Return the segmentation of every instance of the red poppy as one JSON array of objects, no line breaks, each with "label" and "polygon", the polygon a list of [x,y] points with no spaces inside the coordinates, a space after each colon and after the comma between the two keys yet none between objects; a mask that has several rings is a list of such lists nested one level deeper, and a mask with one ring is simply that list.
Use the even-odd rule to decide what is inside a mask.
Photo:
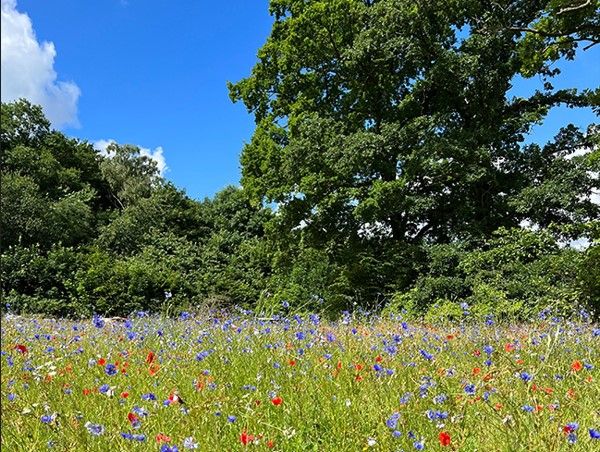
[{"label": "red poppy", "polygon": [[277,396],[273,398],[272,397],[271,401],[273,405],[278,406],[282,404],[283,400],[280,396]]},{"label": "red poppy", "polygon": [[440,445],[445,447],[446,446],[450,445],[451,441],[451,439],[450,435],[446,432],[443,431],[439,433],[439,439]]},{"label": "red poppy", "polygon": [[290,359],[288,363],[289,363],[290,366],[295,366],[296,362],[296,360]]},{"label": "red poppy", "polygon": [[342,362],[340,361],[339,360],[336,366],[336,367],[339,371],[342,367]]},{"label": "red poppy", "polygon": [[98,358],[97,364],[100,366],[105,366],[106,364],[106,360],[104,358],[100,358],[99,360]]},{"label": "red poppy", "polygon": [[362,370],[364,366],[361,364],[355,364],[354,366],[356,370],[356,371],[360,371]]},{"label": "red poppy", "polygon": [[358,383],[359,382],[363,380],[363,377],[360,375],[356,375],[355,379]]},{"label": "red poppy", "polygon": [[520,365],[524,364],[524,361],[521,359],[517,359],[516,362],[516,364]]},{"label": "red poppy", "polygon": [[23,354],[27,354],[28,353],[28,349],[25,345],[21,344],[17,344],[14,349]]},{"label": "red poppy", "polygon": [[146,357],[145,363],[149,364],[153,363],[155,359],[155,355],[154,352],[150,351],[149,351]]},{"label": "red poppy", "polygon": [[83,395],[85,396],[89,395],[92,391],[91,389],[85,388],[83,390]]},{"label": "red poppy", "polygon": [[515,350],[515,345],[510,343],[506,343],[504,348],[506,352],[511,352]]},{"label": "red poppy", "polygon": [[254,436],[253,435],[249,435],[246,431],[243,431],[240,436],[240,440],[241,442],[244,446],[248,444],[254,440]]},{"label": "red poppy", "polygon": [[566,434],[572,433],[575,429],[573,426],[569,425],[565,425],[564,427],[563,425],[563,432]]},{"label": "red poppy", "polygon": [[255,400],[255,402],[254,402],[256,406],[258,406],[262,403],[261,402],[260,400]]},{"label": "red poppy", "polygon": [[160,367],[158,364],[154,363],[152,363],[149,368],[149,372],[151,376],[153,376],[157,374],[160,369]]},{"label": "red poppy", "polygon": [[122,392],[120,395],[120,397],[124,399],[128,397],[129,395],[129,393],[127,392]]},{"label": "red poppy", "polygon": [[581,361],[577,360],[573,362],[571,366],[571,370],[574,372],[578,372],[582,370],[583,369],[583,365]]},{"label": "red poppy", "polygon": [[273,448],[275,444],[273,440],[269,440],[266,442],[266,446],[269,448]]},{"label": "red poppy", "polygon": [[156,435],[156,440],[158,443],[165,442],[170,442],[171,440],[172,439],[168,436],[163,434],[164,433],[158,433],[160,434]]},{"label": "red poppy", "polygon": [[475,376],[480,374],[481,370],[481,368],[477,367],[476,367],[472,369],[472,375]]},{"label": "red poppy", "polygon": [[133,424],[139,421],[139,418],[135,413],[131,412],[129,413],[128,413],[127,417],[130,423]]},{"label": "red poppy", "polygon": [[473,355],[479,357],[481,355],[481,351],[477,349],[473,352]]},{"label": "red poppy", "polygon": [[378,355],[375,359],[375,360],[377,363],[381,363],[383,360],[382,356],[380,355]]}]

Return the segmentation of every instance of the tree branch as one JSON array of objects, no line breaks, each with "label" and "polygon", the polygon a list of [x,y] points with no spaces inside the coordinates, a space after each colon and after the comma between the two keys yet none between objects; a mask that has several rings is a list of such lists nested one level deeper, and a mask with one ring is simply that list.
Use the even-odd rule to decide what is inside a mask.
[{"label": "tree branch", "polygon": [[571,12],[586,8],[592,4],[592,0],[588,0],[583,3],[579,5],[572,6],[561,9],[556,13],[557,16],[570,12]]}]

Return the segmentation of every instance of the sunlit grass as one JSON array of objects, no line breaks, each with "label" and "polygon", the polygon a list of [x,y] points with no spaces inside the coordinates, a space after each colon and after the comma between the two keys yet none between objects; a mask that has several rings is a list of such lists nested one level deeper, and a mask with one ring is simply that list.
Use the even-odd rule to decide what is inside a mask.
[{"label": "sunlit grass", "polygon": [[[94,326],[92,321],[40,320],[12,317],[2,319],[2,450],[154,450],[197,445],[199,450],[350,450],[463,450],[467,451],[568,450],[598,450],[600,443],[588,429],[600,430],[600,387],[597,366],[600,349],[600,331],[592,323],[554,319],[525,325],[467,324],[439,327],[404,322],[398,319],[350,318],[331,324],[308,317],[261,321],[244,316],[191,318],[174,320],[146,317]],[[132,439],[121,434],[144,435]]]}]

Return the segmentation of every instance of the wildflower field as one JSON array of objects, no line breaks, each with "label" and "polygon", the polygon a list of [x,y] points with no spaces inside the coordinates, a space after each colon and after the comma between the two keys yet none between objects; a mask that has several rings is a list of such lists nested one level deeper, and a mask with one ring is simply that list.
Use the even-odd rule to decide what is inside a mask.
[{"label": "wildflower field", "polygon": [[2,319],[2,451],[59,451],[150,450],[163,451],[306,450],[310,451],[415,450],[513,451],[600,450],[600,328],[584,316],[574,320],[544,317],[531,324],[501,325],[492,320],[433,326],[407,322],[399,318],[345,315],[333,323],[312,315],[256,319],[248,313],[196,317],[185,313],[175,320],[139,314],[122,321],[106,321],[100,318],[80,322],[7,316]]}]

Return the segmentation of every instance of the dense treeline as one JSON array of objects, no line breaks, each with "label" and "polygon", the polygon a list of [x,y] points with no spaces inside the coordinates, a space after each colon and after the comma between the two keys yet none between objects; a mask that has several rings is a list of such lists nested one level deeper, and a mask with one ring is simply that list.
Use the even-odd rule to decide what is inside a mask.
[{"label": "dense treeline", "polygon": [[[100,155],[89,143],[67,138],[60,132],[52,131],[40,108],[23,101],[2,105],[2,147],[1,214],[2,298],[15,311],[44,312],[59,315],[100,313],[121,314],[137,310],[162,310],[172,306],[206,303],[210,299],[250,304],[257,300],[270,268],[264,249],[264,225],[271,215],[270,210],[253,208],[240,189],[229,187],[210,200],[197,202],[160,177],[154,161],[140,154],[137,147],[110,144],[107,156]],[[173,298],[165,297],[165,292],[170,292]]]},{"label": "dense treeline", "polygon": [[[88,143],[72,139],[52,129],[39,108],[24,101],[2,104],[1,163],[1,209],[2,297],[13,310],[61,315],[124,314],[137,310],[170,311],[208,305],[245,305],[269,312],[288,302],[293,309],[337,309],[385,307],[428,315],[460,315],[468,304],[472,313],[526,316],[541,306],[573,307],[582,304],[600,308],[600,210],[592,198],[600,187],[600,130],[595,124],[582,131],[567,123],[550,143],[525,143],[525,136],[557,105],[598,108],[600,90],[554,89],[555,61],[575,58],[581,50],[600,42],[598,13],[593,2],[511,1],[490,4],[478,1],[320,1],[272,0],[273,29],[249,77],[229,87],[233,101],[242,101],[256,117],[256,131],[241,154],[243,189],[231,187],[199,203],[161,177],[155,164],[132,146],[112,144],[103,156]],[[510,96],[511,85],[518,76],[543,78],[543,88],[527,98]]]}]

